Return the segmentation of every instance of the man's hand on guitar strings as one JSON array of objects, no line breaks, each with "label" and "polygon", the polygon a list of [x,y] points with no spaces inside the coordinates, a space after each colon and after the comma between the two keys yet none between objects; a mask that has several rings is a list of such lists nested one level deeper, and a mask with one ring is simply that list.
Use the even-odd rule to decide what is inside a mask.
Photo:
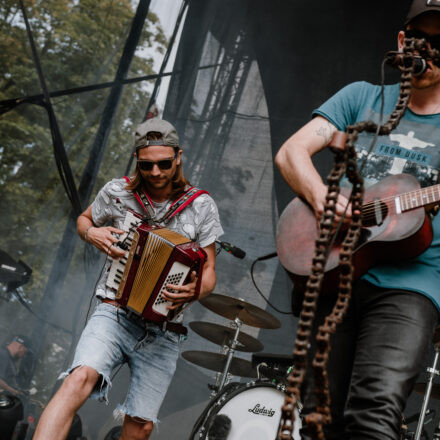
[{"label": "man's hand on guitar strings", "polygon": [[112,234],[122,234],[126,231],[110,226],[106,226],[104,227],[93,227],[88,230],[87,241],[92,244],[96,247],[101,251],[114,259],[118,259],[124,256],[126,251],[117,246],[116,245],[119,240],[119,238]]},{"label": "man's hand on guitar strings", "polygon": [[191,301],[195,299],[196,294],[197,274],[195,271],[192,271],[190,275],[190,281],[186,284],[179,286],[177,285],[167,284],[165,288],[169,290],[164,289],[162,292],[163,297],[167,300],[173,303],[173,305],[166,308],[170,310],[173,310],[179,307],[183,304]]},{"label": "man's hand on guitar strings", "polygon": [[[343,216],[343,222],[342,229],[348,226],[351,220],[352,214],[351,206],[349,204],[347,210],[346,209],[348,203],[348,199],[343,195],[339,193],[336,205],[335,215],[332,227],[332,234],[336,231],[338,225]],[[315,214],[318,224],[318,229],[324,210],[324,206],[326,198],[327,192],[327,187],[325,193],[321,192],[320,196],[316,197],[314,206],[311,207],[314,209]],[[346,211],[344,215],[345,209]]]}]

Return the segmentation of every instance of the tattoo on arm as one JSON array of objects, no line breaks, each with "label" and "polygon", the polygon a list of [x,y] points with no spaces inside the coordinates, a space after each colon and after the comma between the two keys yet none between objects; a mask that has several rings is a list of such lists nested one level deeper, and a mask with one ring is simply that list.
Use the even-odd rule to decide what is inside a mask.
[{"label": "tattoo on arm", "polygon": [[333,133],[333,125],[327,121],[325,127],[324,125],[320,127],[316,130],[316,134],[319,136],[322,136],[324,139],[326,144],[327,144],[331,141]]}]

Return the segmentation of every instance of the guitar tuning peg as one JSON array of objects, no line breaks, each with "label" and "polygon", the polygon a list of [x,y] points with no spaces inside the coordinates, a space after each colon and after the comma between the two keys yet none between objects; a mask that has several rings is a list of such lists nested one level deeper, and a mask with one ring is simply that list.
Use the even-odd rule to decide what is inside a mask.
[{"label": "guitar tuning peg", "polygon": [[430,209],[429,214],[433,215],[431,216],[436,216],[438,213],[440,209],[440,205],[435,205],[434,207]]}]

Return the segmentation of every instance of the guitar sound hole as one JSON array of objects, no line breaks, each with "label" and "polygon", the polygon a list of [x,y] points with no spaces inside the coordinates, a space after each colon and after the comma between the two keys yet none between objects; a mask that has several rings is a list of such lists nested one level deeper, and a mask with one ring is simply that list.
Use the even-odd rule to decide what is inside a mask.
[{"label": "guitar sound hole", "polygon": [[373,201],[369,202],[362,206],[362,221],[363,227],[367,227],[380,226],[385,220],[388,214],[388,206],[383,202],[377,202]]}]

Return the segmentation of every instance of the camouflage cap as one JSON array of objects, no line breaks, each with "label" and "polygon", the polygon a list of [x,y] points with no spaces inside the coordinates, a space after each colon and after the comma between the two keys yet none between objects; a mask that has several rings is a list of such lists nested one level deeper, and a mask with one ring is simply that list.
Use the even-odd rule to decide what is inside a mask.
[{"label": "camouflage cap", "polygon": [[[179,147],[179,140],[177,132],[174,126],[167,121],[157,118],[151,118],[138,125],[135,134],[135,144],[136,150],[154,145],[166,146],[170,146],[175,148]],[[153,140],[147,140],[147,134],[150,132],[156,132],[161,133],[163,139]]]}]

